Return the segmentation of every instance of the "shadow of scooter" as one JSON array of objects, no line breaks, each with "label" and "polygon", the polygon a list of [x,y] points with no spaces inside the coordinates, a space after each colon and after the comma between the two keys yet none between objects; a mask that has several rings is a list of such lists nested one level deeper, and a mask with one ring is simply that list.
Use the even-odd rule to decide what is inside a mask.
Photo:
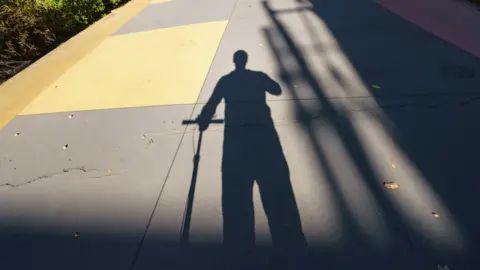
[{"label": "shadow of scooter", "polygon": [[[195,190],[199,163],[200,161],[200,153],[202,142],[203,134],[204,130],[200,130],[200,133],[197,146],[197,150],[193,159],[194,165],[192,175],[191,183],[189,191],[185,208],[182,227],[181,234],[181,238],[180,243],[182,248],[186,248],[188,244],[189,239],[189,235],[191,220]],[[198,120],[183,120],[182,125],[198,124]],[[209,122],[212,124],[220,124],[224,123],[224,120],[218,119],[214,119]]]}]

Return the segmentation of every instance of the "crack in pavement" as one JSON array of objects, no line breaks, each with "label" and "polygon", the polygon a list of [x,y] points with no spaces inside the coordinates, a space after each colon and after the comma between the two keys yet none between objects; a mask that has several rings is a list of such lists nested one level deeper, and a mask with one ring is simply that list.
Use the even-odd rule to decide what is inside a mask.
[{"label": "crack in pavement", "polygon": [[[337,108],[329,109],[319,113],[311,112],[308,114],[299,116],[295,116],[291,118],[273,118],[274,127],[283,127],[304,121],[322,120],[326,114],[342,117],[340,116],[350,113],[372,112],[386,110],[397,110],[409,108],[418,109],[426,109],[439,111],[445,109],[456,107],[465,107],[475,105],[480,101],[480,96],[477,96],[461,100],[448,100],[426,103],[428,102],[417,102],[413,101],[409,102],[401,102],[394,104],[382,104],[382,102],[369,105],[356,103],[358,104],[343,106],[343,108]],[[210,127],[207,131],[214,132],[224,132],[225,128],[260,128],[270,123],[256,122],[245,122],[243,123],[227,124],[221,127]],[[199,130],[195,129],[186,131],[185,134],[191,134]]]},{"label": "crack in pavement", "polygon": [[98,179],[102,178],[115,176],[123,174],[123,173],[129,171],[127,170],[122,170],[116,173],[111,173],[105,174],[98,176],[94,176],[88,178],[92,179]]},{"label": "crack in pavement", "polygon": [[86,169],[83,165],[82,167],[78,167],[68,168],[64,169],[60,172],[44,175],[38,177],[28,181],[24,183],[18,184],[17,185],[9,183],[1,184],[0,187],[15,188],[26,185],[36,182],[40,180],[49,179],[59,175],[61,175],[72,172],[77,171],[83,172],[84,173],[96,171],[97,172],[100,170],[94,169]]}]

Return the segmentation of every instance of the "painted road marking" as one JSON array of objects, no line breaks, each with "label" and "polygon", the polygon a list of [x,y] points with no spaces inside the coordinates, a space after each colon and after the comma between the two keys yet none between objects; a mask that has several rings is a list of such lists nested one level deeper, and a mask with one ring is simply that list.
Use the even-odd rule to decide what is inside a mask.
[{"label": "painted road marking", "polygon": [[20,112],[36,97],[62,74],[95,48],[106,38],[113,33],[149,4],[149,0],[133,0],[122,7],[116,10],[114,14],[105,17],[57,48],[52,52],[42,58],[17,75],[0,86],[0,129],[4,126]]},{"label": "painted road marking", "polygon": [[22,111],[21,115],[76,111],[178,104],[191,104],[195,103],[214,57],[216,51],[226,27],[228,21],[219,21],[206,23],[182,26],[109,37],[92,52],[64,74]]}]

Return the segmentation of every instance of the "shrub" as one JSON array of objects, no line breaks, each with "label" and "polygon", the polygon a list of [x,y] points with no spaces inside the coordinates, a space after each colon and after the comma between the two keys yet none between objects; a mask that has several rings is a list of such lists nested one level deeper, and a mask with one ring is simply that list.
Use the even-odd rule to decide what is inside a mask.
[{"label": "shrub", "polygon": [[0,0],[0,84],[5,80],[14,75],[17,65],[29,60],[35,60],[48,51],[61,41],[70,37],[83,29],[104,15],[106,11],[119,6],[129,0]]},{"label": "shrub", "polygon": [[124,0],[104,0],[104,3],[107,8],[114,8],[119,6],[124,2],[126,1]]},{"label": "shrub", "polygon": [[104,14],[105,9],[104,0],[43,0],[43,2],[39,2],[39,6],[41,4],[46,11],[45,17],[46,16],[56,31],[65,32],[76,32],[84,28],[96,20]]},{"label": "shrub", "polygon": [[45,16],[45,9],[37,5],[35,0],[4,0],[0,6],[0,83],[15,73],[15,67],[19,64],[26,60],[31,60],[37,57],[54,42],[55,38],[53,31],[49,28],[49,23]]}]

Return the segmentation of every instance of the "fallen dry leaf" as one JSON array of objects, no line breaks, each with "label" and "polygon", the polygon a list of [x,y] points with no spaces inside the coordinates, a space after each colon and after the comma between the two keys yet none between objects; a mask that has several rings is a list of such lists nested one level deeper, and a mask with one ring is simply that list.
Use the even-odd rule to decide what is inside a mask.
[{"label": "fallen dry leaf", "polygon": [[383,183],[384,187],[385,187],[389,189],[393,189],[392,190],[399,188],[399,185],[397,183],[393,182],[385,182]]}]

